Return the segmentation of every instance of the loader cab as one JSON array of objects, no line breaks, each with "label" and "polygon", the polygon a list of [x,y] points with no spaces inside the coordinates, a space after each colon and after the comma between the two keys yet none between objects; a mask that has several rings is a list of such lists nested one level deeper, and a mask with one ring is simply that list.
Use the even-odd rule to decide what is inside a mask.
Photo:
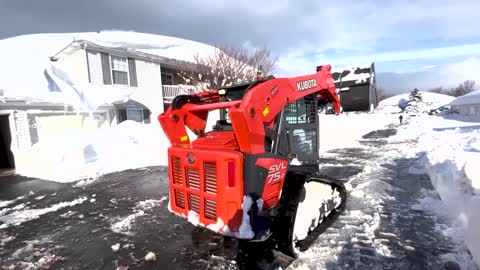
[{"label": "loader cab", "polygon": [[[266,152],[287,156],[293,154],[303,165],[318,164],[319,157],[318,116],[318,109],[317,94],[312,94],[287,105],[283,110],[283,112],[278,114],[272,130],[265,127],[266,138],[265,145]],[[221,101],[228,101],[241,100],[249,89],[260,83],[269,79],[222,88],[226,92]],[[233,130],[229,117],[227,109],[222,109],[220,112],[220,118],[212,129],[215,131],[229,131]]]},{"label": "loader cab", "polygon": [[318,128],[319,126],[317,108],[316,94],[312,94],[304,97],[304,98],[289,104],[284,108],[282,120],[278,119],[278,121],[282,126],[280,129],[281,135],[277,142],[273,142],[279,144],[279,153],[283,155],[290,153],[294,154],[300,163],[305,165],[314,164],[318,164],[319,156],[319,145]]}]

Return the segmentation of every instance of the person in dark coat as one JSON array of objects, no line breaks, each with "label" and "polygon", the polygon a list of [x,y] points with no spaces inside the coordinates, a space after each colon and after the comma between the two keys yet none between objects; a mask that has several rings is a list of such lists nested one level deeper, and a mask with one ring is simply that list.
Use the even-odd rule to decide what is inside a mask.
[{"label": "person in dark coat", "polygon": [[400,124],[402,124],[403,120],[403,115],[400,115],[399,118]]}]

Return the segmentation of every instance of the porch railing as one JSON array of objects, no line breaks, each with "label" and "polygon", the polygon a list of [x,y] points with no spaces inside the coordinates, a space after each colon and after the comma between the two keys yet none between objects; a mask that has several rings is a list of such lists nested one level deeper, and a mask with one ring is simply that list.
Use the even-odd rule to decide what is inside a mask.
[{"label": "porch railing", "polygon": [[173,100],[176,96],[186,94],[191,94],[196,92],[196,88],[194,86],[184,85],[162,85],[163,91],[163,96],[165,100]]}]

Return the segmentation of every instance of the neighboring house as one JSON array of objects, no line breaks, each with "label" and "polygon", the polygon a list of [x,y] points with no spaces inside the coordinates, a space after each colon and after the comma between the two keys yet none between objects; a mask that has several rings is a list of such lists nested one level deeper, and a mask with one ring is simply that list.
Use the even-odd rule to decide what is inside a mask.
[{"label": "neighboring house", "polygon": [[479,90],[472,92],[463,96],[461,96],[451,102],[451,103],[447,104],[447,106],[449,106],[455,111],[461,114],[466,115],[471,115],[480,116],[480,90]]},{"label": "neighboring house", "polygon": [[[178,60],[136,51],[121,47],[111,47],[103,46],[84,40],[77,40],[67,44],[64,48],[50,56],[50,64],[55,69],[44,71],[44,78],[48,84],[49,91],[54,92],[61,89],[66,85],[76,92],[77,103],[87,102],[89,95],[96,97],[97,95],[106,99],[93,100],[96,102],[93,110],[79,110],[77,104],[71,104],[70,101],[60,102],[49,100],[26,100],[4,97],[0,90],[0,174],[3,168],[14,169],[19,161],[18,153],[27,151],[38,142],[53,140],[60,134],[91,129],[107,128],[127,120],[131,120],[143,123],[150,123],[156,120],[157,116],[166,109],[176,95],[195,92],[195,87],[187,85],[177,73],[180,69],[184,70],[189,68],[189,64]],[[119,98],[113,101],[111,97],[121,92],[128,93],[128,98]]]},{"label": "neighboring house", "polygon": [[336,86],[339,91],[340,101],[343,111],[347,112],[350,111],[373,111],[378,105],[376,86],[375,66],[373,62],[369,65],[342,69],[335,69],[332,74]]}]

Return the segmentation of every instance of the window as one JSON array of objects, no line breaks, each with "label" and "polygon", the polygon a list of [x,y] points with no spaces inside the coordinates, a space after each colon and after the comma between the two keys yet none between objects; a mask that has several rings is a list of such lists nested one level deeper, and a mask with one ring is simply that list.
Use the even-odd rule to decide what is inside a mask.
[{"label": "window", "polygon": [[169,73],[163,73],[162,71],[161,75],[162,85],[174,85],[173,78],[173,74]]},{"label": "window", "polygon": [[129,85],[128,63],[127,58],[123,57],[113,56],[112,54],[111,59],[111,65],[113,84],[116,84]]}]

